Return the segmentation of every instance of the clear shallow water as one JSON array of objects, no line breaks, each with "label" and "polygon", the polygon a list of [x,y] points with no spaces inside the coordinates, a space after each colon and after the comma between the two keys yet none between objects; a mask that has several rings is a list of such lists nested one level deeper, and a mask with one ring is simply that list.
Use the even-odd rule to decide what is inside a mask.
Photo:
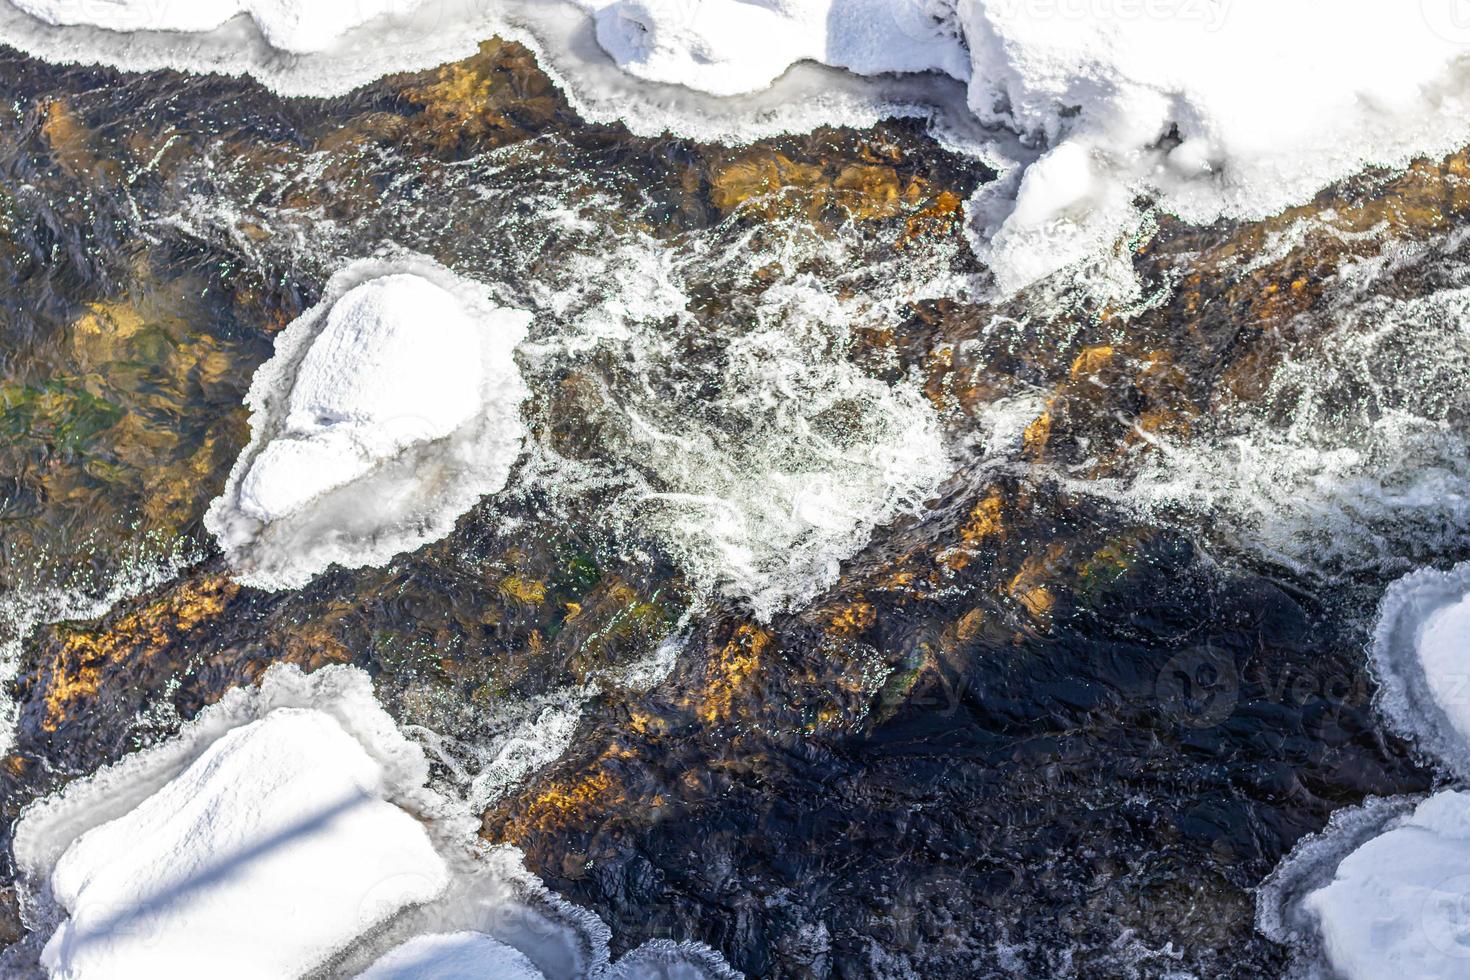
[{"label": "clear shallow water", "polygon": [[[485,806],[484,835],[521,844],[548,885],[606,918],[621,944],[659,936],[707,941],[750,976],[1252,976],[1280,972],[1285,954],[1253,934],[1251,890],[1297,838],[1364,795],[1422,790],[1431,780],[1374,716],[1360,643],[1375,591],[1406,564],[1463,558],[1463,347],[1455,330],[1462,207],[1454,166],[1361,183],[1267,225],[1184,230],[1164,219],[1158,240],[1129,257],[1143,289],[1101,306],[1084,289],[1048,288],[995,308],[968,296],[969,259],[952,211],[988,173],[944,153],[910,123],[725,149],[580,124],[522,50],[494,45],[468,64],[380,83],[339,101],[283,101],[237,81],[60,70],[9,57],[4,133],[3,477],[0,573],[9,603],[84,575],[102,597],[143,552],[204,555],[166,583],[96,619],[30,628],[101,609],[16,614],[15,745],[4,770],[8,818],[30,798],[150,740],[273,662],[356,662],[374,671],[382,700],[438,753],[438,776]],[[383,249],[423,251],[537,315],[522,355],[533,440],[507,491],[463,519],[455,536],[375,571],[331,572],[298,594],[267,595],[229,584],[198,523],[247,435],[239,398],[279,331],[344,261]]]}]

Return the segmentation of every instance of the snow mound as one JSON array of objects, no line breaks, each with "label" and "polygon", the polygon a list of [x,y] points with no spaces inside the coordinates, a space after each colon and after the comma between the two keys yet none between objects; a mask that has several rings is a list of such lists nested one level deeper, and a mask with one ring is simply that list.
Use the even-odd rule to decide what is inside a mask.
[{"label": "snow mound", "polygon": [[1396,730],[1417,740],[1422,747],[1442,760],[1461,778],[1470,777],[1470,562],[1448,570],[1422,569],[1392,584],[1383,598],[1373,644],[1373,663],[1380,685],[1380,707]]},{"label": "snow mound", "polygon": [[[1295,947],[1306,964],[1328,964],[1336,978],[1367,980],[1398,975],[1423,980],[1465,977],[1470,968],[1470,791],[1444,790],[1414,805],[1405,799],[1377,800],[1334,814],[1327,830],[1300,843],[1260,889],[1256,925],[1270,939]],[[1442,759],[1463,780],[1470,766],[1470,562],[1446,571],[1424,568],[1392,584],[1382,601],[1371,653],[1380,685],[1380,706],[1393,726]]]},{"label": "snow mound", "polygon": [[268,669],[257,687],[232,690],[167,741],[131,755],[24,810],[12,840],[26,938],[0,953],[0,976],[90,978],[359,976],[482,976],[588,980],[663,976],[676,980],[726,980],[733,975],[717,954],[698,944],[648,943],[613,965],[609,959],[610,930],[596,916],[553,895],[525,868],[518,850],[486,845],[475,837],[480,821],[464,800],[430,788],[427,758],[377,703],[368,675],[353,667],[329,667],[308,675],[291,665]]},{"label": "snow mound", "polygon": [[[1470,924],[1465,911],[1470,905],[1470,793],[1447,791],[1428,797],[1406,813],[1400,801],[1379,801],[1335,819],[1328,832],[1298,848],[1273,879],[1314,882],[1311,887],[1290,896],[1277,924],[1291,923],[1297,931],[1267,931],[1277,941],[1288,941],[1330,965],[1335,976],[1350,980],[1375,980],[1396,976],[1441,980],[1464,977],[1470,969]],[[1262,894],[1273,901],[1281,897],[1270,882]]]},{"label": "snow mound", "polygon": [[487,976],[499,980],[544,980],[544,976],[524,954],[483,934],[471,932],[418,936],[390,951],[359,976],[359,980],[484,980]]},{"label": "snow mound", "polygon": [[[221,737],[184,771],[133,810],[85,833],[70,845],[50,876],[52,894],[69,914],[44,948],[42,962],[53,974],[73,977],[182,976],[213,959],[218,978],[301,975],[401,907],[433,898],[448,885],[448,873],[419,822],[383,799],[384,769],[330,716],[316,711],[284,708]],[[249,931],[239,927],[246,914],[254,920]]]},{"label": "snow mound", "polygon": [[448,534],[457,518],[482,496],[502,488],[521,449],[525,432],[518,410],[527,392],[512,355],[530,320],[528,313],[496,307],[485,288],[421,258],[390,261],[370,260],[352,264],[332,278],[323,301],[288,327],[277,340],[275,356],[258,370],[246,402],[252,410],[252,441],[236,463],[223,495],[213,503],[206,519],[242,582],[266,588],[298,588],[334,562],[350,568],[375,564]]}]

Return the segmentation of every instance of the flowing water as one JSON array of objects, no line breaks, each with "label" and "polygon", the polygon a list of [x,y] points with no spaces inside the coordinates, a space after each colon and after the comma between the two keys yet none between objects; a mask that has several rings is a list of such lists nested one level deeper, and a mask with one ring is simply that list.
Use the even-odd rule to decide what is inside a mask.
[{"label": "flowing water", "polygon": [[[483,810],[482,836],[518,844],[550,889],[603,916],[621,949],[655,937],[705,941],[745,975],[781,977],[1205,977],[1279,975],[1286,954],[1253,932],[1253,890],[1297,839],[1365,796],[1422,791],[1435,777],[1376,716],[1362,647],[1377,594],[1404,569],[1470,557],[1470,341],[1462,158],[1367,176],[1269,222],[1192,228],[1159,214],[1127,252],[1001,303],[980,300],[959,204],[996,175],[905,120],[733,146],[639,137],[577,118],[525,49],[495,40],[466,62],[378,82],[339,100],[282,99],[245,80],[48,67],[13,53],[0,58],[0,599],[0,672],[7,690],[4,820],[73,777],[165,737],[205,706],[274,663],[363,665],[392,714],[432,752],[436,777]],[[462,518],[453,536],[377,568],[331,571],[297,593],[264,593],[233,584],[201,520],[249,435],[242,399],[275,334],[316,299],[332,272],[355,257],[427,254],[535,317],[519,353],[531,440],[506,489]]]}]

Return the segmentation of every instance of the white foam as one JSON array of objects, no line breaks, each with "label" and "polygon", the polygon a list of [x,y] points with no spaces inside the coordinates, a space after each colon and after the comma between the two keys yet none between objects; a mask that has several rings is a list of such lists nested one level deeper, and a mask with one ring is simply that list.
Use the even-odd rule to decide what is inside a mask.
[{"label": "white foam", "polygon": [[[353,667],[329,667],[307,676],[290,664],[268,669],[258,687],[231,690],[163,744],[141,751],[25,809],[13,843],[26,939],[0,955],[0,973],[28,976],[39,961],[56,977],[295,976],[312,970],[351,977],[374,965],[401,970],[405,957],[437,953],[445,968],[475,952],[481,970],[511,964],[525,976],[567,980],[630,975],[608,961],[609,930],[598,918],[552,895],[524,869],[519,851],[476,841],[477,818],[464,801],[430,789],[425,755],[377,704],[368,675]],[[703,946],[659,944],[634,952],[632,962],[666,962],[669,977],[723,978],[731,975],[720,959]],[[445,936],[469,932],[484,938],[448,942]]]},{"label": "white foam", "polygon": [[1448,270],[1456,282],[1448,288],[1420,287],[1413,299],[1393,299],[1394,288],[1365,296],[1352,276],[1331,287],[1321,322],[1305,317],[1297,328],[1304,340],[1274,354],[1278,366],[1260,391],[1245,400],[1223,391],[1186,439],[1156,433],[1136,472],[1122,479],[1095,480],[1083,475],[1069,484],[1083,493],[1106,493],[1152,520],[1175,521],[1182,515],[1230,545],[1312,577],[1344,578],[1355,573],[1398,574],[1460,547],[1470,526],[1470,452],[1458,420],[1470,407],[1470,291],[1460,285],[1464,256],[1452,248],[1424,271]]},{"label": "white foam", "polygon": [[352,568],[375,564],[448,534],[457,518],[483,496],[503,486],[522,445],[525,430],[518,409],[527,392],[514,360],[514,348],[524,335],[530,315],[496,306],[483,286],[458,277],[427,259],[408,258],[354,262],[331,279],[322,302],[290,325],[277,339],[275,356],[258,370],[246,401],[252,410],[252,441],[237,461],[224,492],[205,517],[241,582],[267,588],[298,588],[333,562]]},{"label": "white foam", "polygon": [[[912,381],[892,384],[873,378],[846,358],[849,324],[876,326],[897,322],[899,314],[869,294],[847,298],[808,275],[794,275],[750,298],[739,323],[700,324],[690,311],[691,270],[662,244],[635,237],[610,254],[581,255],[576,283],[547,299],[572,329],[555,339],[555,364],[575,364],[616,353],[636,380],[604,390],[597,429],[613,471],[565,459],[547,441],[537,445],[522,476],[533,486],[596,495],[604,514],[628,536],[651,535],[701,589],[741,601],[762,619],[799,605],[837,580],[842,562],[863,548],[877,528],[901,515],[918,513],[953,466],[934,408]],[[744,238],[716,254],[700,254],[700,262],[728,262],[732,271],[792,257],[765,254]],[[721,329],[719,359],[687,358],[679,333],[701,344],[711,329]],[[691,252],[710,253],[708,242],[694,242]],[[902,295],[901,277],[892,286]]]}]

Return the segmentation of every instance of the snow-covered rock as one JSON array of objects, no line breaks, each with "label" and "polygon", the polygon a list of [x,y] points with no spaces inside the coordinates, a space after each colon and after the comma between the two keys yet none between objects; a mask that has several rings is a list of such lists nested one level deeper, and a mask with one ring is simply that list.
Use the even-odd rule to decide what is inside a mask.
[{"label": "snow-covered rock", "polygon": [[1424,568],[1392,584],[1382,601],[1373,646],[1373,665],[1380,685],[1379,704],[1393,726],[1450,767],[1460,778],[1470,778],[1470,562],[1446,571]]},{"label": "snow-covered rock", "polygon": [[718,955],[702,945],[654,941],[610,963],[610,930],[598,917],[553,895],[524,866],[520,852],[477,840],[478,816],[461,796],[431,788],[426,757],[376,701],[371,680],[361,669],[335,665],[310,674],[278,664],[253,687],[232,690],[165,741],[130,755],[26,808],[16,826],[13,845],[25,938],[0,953],[0,976],[117,980],[199,977],[281,980],[308,975],[433,978],[494,977],[509,980],[727,980],[734,976]]},{"label": "snow-covered rock", "polygon": [[50,876],[52,894],[69,914],[46,945],[40,961],[53,975],[104,980],[194,975],[201,963],[211,962],[210,975],[223,979],[300,976],[403,907],[435,898],[448,885],[448,872],[419,821],[385,800],[384,768],[329,715],[309,709],[282,708],[222,736],[180,773],[134,809],[81,835],[68,847]]},{"label": "snow-covered rock", "polygon": [[[1381,980],[1395,976],[1417,980],[1455,980],[1470,974],[1470,793],[1445,790],[1406,811],[1395,801],[1377,801],[1334,818],[1333,826],[1320,837],[1304,842],[1262,892],[1269,903],[1285,898],[1288,908],[1270,911],[1269,935],[1307,948],[1343,980]],[[1298,886],[1294,894],[1282,895],[1277,891],[1288,882]]]},{"label": "snow-covered rock", "polygon": [[524,337],[530,315],[496,306],[485,288],[424,259],[356,262],[332,278],[323,301],[288,327],[277,340],[275,356],[258,370],[246,403],[252,408],[252,439],[206,519],[242,581],[265,588],[297,588],[333,562],[352,567],[375,564],[449,533],[455,520],[481,497],[502,487],[522,446],[525,431],[518,410],[527,392],[514,359],[514,347]]},{"label": "snow-covered rock", "polygon": [[27,0],[12,0],[14,6],[51,25],[87,25],[118,32],[150,31],[191,33],[217,30],[236,18],[249,17],[272,48],[289,53],[317,52],[331,47],[344,33],[403,6],[402,0],[241,0]]}]

